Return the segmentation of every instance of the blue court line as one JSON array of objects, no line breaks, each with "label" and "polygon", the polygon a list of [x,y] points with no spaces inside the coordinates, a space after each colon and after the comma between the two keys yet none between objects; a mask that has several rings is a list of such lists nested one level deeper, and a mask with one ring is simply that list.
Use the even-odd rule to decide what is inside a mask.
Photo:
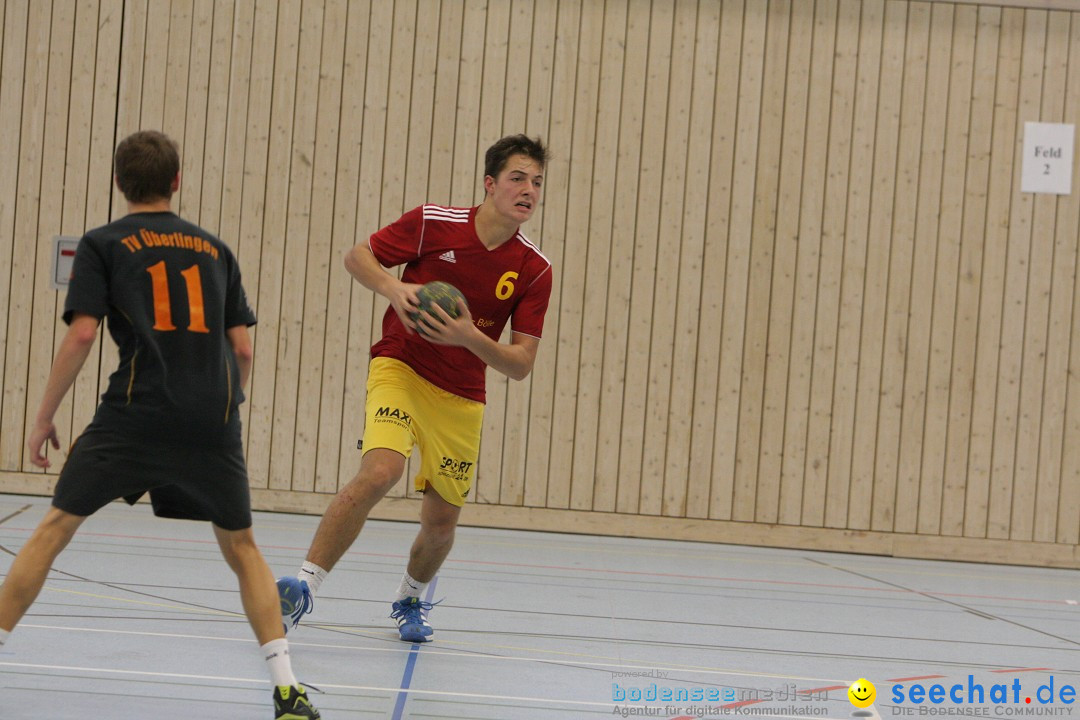
[{"label": "blue court line", "polygon": [[[395,706],[391,720],[401,720],[403,711],[406,703],[414,669],[418,655],[418,651],[420,647],[421,643],[413,643],[407,663],[403,674]],[[427,602],[431,602],[437,582],[438,578],[437,575],[429,585],[425,600]]]}]

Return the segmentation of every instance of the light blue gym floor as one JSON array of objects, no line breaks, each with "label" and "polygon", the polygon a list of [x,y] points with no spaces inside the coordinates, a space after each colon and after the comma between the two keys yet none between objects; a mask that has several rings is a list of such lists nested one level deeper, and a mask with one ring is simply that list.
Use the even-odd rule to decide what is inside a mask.
[{"label": "light blue gym floor", "polygon": [[[909,560],[803,551],[464,528],[433,589],[435,642],[421,647],[399,642],[389,609],[416,527],[410,523],[371,522],[323,586],[311,615],[289,635],[295,672],[309,686],[324,718],[514,720],[621,717],[700,718],[730,715],[780,718],[1079,715],[1068,694],[1080,684],[1080,576],[1074,571]],[[221,559],[208,524],[155,519],[148,507],[113,504],[90,519],[58,560],[41,595],[0,653],[1,718],[143,720],[206,718],[266,720],[272,717],[266,668],[241,611],[235,580]],[[255,534],[276,576],[295,573],[318,523],[317,517],[258,513]],[[7,567],[49,505],[46,498],[0,495],[0,572]],[[877,702],[859,710],[848,700],[847,687],[861,677],[876,685]]]}]

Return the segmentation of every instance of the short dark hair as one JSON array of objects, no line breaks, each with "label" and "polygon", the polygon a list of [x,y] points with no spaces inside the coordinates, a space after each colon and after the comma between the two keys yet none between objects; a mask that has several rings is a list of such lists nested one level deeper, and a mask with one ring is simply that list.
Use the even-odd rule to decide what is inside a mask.
[{"label": "short dark hair", "polygon": [[520,154],[528,157],[537,162],[542,168],[546,166],[549,155],[548,149],[543,143],[540,138],[532,139],[523,134],[517,134],[501,138],[488,149],[485,154],[485,176],[496,178],[505,167],[511,156]]},{"label": "short dark hair", "polygon": [[143,203],[160,199],[169,199],[172,195],[172,184],[180,169],[179,151],[176,143],[162,132],[147,130],[134,133],[123,139],[117,147],[114,157],[114,168],[117,185],[128,201],[132,203]]}]

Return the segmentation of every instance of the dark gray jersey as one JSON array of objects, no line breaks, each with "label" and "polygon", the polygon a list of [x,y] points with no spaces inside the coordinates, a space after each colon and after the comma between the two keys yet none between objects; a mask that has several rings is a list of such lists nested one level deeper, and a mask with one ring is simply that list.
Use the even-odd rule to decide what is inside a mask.
[{"label": "dark gray jersey", "polygon": [[243,398],[236,358],[225,332],[228,328],[253,325],[256,320],[243,290],[238,263],[229,248],[213,235],[169,212],[135,213],[89,232],[79,241],[65,305],[64,321],[70,323],[76,312],[107,319],[109,332],[120,349],[120,365],[110,378],[97,418],[142,438],[168,443],[197,441],[217,445],[237,442],[240,431],[237,409]]}]

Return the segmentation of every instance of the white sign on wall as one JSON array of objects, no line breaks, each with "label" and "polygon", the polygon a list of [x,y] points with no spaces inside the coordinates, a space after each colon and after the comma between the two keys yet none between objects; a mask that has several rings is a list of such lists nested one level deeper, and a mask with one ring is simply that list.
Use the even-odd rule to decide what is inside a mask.
[{"label": "white sign on wall", "polygon": [[1071,193],[1071,182],[1073,163],[1075,126],[1071,124],[1026,122],[1024,126],[1024,141],[1021,192],[1044,193],[1067,195]]},{"label": "white sign on wall", "polygon": [[52,266],[51,287],[55,290],[66,289],[69,283],[72,271],[75,253],[80,238],[68,236],[54,236],[52,242]]}]

